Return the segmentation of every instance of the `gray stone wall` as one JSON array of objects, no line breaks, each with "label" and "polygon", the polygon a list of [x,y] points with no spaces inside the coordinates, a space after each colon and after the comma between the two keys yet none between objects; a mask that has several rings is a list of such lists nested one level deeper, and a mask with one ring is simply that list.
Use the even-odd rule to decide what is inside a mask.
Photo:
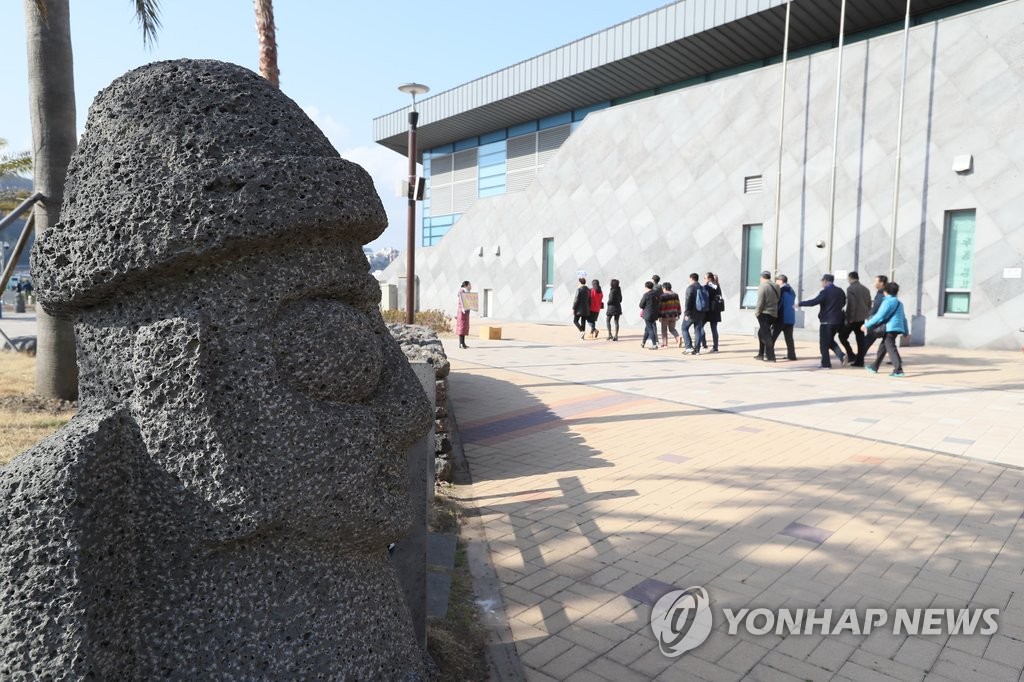
[{"label": "gray stone wall", "polygon": [[[493,289],[493,318],[568,323],[577,270],[603,281],[620,278],[625,298],[623,324],[640,327],[636,306],[644,281],[655,271],[679,286],[690,271],[719,273],[728,299],[722,329],[750,332],[754,316],[740,309],[743,224],[764,224],[764,267],[772,266],[781,66],[773,66],[590,114],[526,191],[478,200],[437,246],[419,250],[420,307],[450,310],[460,281],[469,279],[476,290]],[[1019,125],[1024,93],[1024,1],[1016,0],[911,29],[895,276],[916,332],[928,344],[968,347],[1018,348],[1013,332],[1024,323],[1024,279],[1003,279],[1003,269],[1021,267],[1024,260],[1024,129]],[[846,46],[843,62],[833,270],[858,270],[864,279],[888,272],[902,37],[901,32]],[[780,268],[804,297],[814,294],[826,265],[827,251],[813,245],[827,237],[837,50],[791,60],[788,75],[779,249]],[[939,316],[945,213],[966,207],[978,210],[971,315],[958,318]],[[556,280],[554,303],[541,302],[542,238],[555,238]],[[973,172],[959,175],[951,169],[955,155],[974,154]],[[763,175],[763,192],[743,194],[745,176]],[[386,274],[395,282],[405,265],[402,258]],[[805,325],[816,328],[813,310]]]}]

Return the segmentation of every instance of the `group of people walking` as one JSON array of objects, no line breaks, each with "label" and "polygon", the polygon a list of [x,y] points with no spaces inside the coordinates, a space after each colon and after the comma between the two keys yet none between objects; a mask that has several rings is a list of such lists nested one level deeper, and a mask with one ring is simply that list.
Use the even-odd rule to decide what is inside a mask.
[{"label": "group of people walking", "polygon": [[[663,282],[656,273],[644,284],[645,290],[639,302],[640,314],[646,326],[641,346],[655,350],[669,345],[669,336],[689,354],[695,355],[708,348],[705,327],[710,326],[712,345],[711,352],[718,352],[718,327],[724,307],[724,299],[715,273],[707,272],[702,283],[698,273],[691,273],[682,296],[674,290],[670,282]],[[605,309],[604,293],[598,280],[592,280],[588,288],[586,277],[580,277],[572,308],[574,324],[582,339],[587,337],[598,338],[597,321],[601,311]],[[618,341],[618,337],[623,298],[618,279],[611,279],[609,287],[606,315],[607,340]],[[682,319],[681,331],[676,327]]]},{"label": "group of people walking", "polygon": [[[778,275],[773,282],[771,272],[764,270],[758,290],[755,314],[758,324],[759,351],[755,359],[770,362],[776,362],[775,343],[780,335],[784,336],[787,349],[786,360],[796,360],[793,333],[797,308],[818,306],[820,368],[831,368],[833,353],[841,366],[865,367],[865,356],[875,340],[883,340],[873,361],[866,368],[875,374],[888,355],[893,366],[892,377],[903,377],[904,373],[897,343],[898,337],[910,332],[902,302],[898,298],[899,286],[883,275],[876,276],[874,283],[875,293],[873,299],[869,289],[860,283],[858,273],[853,271],[848,274],[848,286],[845,292],[835,284],[834,274],[824,274],[821,281],[822,289],[815,298],[798,302],[785,274]],[[848,340],[852,332],[858,349],[853,350]]]}]

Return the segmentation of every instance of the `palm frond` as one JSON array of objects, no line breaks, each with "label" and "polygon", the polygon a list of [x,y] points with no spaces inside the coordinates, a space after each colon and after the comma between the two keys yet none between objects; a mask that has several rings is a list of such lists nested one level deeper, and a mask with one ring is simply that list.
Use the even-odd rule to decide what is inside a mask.
[{"label": "palm frond", "polygon": [[0,154],[0,176],[11,174],[20,175],[26,175],[31,173],[33,167],[33,163],[29,152],[23,152],[12,154]]},{"label": "palm frond", "polygon": [[[156,41],[157,33],[161,26],[161,22],[159,16],[159,0],[134,0],[136,20],[142,30],[144,46],[151,47]],[[45,0],[37,0],[38,3]]]}]

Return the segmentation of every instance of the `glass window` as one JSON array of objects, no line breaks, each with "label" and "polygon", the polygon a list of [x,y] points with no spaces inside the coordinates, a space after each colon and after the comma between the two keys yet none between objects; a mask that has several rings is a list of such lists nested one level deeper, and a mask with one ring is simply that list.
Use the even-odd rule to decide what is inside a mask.
[{"label": "glass window", "polygon": [[554,238],[544,238],[542,245],[542,301],[547,302],[553,302],[553,294],[555,277],[554,254]]},{"label": "glass window", "polygon": [[757,293],[760,282],[760,275],[762,268],[763,229],[762,224],[751,224],[743,226],[743,261],[744,285],[741,306],[745,308],[756,308]]},{"label": "glass window", "polygon": [[970,293],[972,282],[976,210],[965,210],[947,211],[946,216],[944,251],[945,255],[944,262],[942,308],[942,314],[968,314],[970,310]]},{"label": "glass window", "polygon": [[507,137],[507,129],[502,129],[500,130],[485,134],[480,136],[480,141],[481,145],[503,140]]},{"label": "glass window", "polygon": [[539,124],[539,128],[541,130],[567,124],[572,121],[572,116],[571,112],[564,112],[564,113],[553,115],[540,119]]},{"label": "glass window", "polygon": [[536,132],[538,128],[538,124],[536,120],[508,128],[508,137],[510,138],[532,132]]}]

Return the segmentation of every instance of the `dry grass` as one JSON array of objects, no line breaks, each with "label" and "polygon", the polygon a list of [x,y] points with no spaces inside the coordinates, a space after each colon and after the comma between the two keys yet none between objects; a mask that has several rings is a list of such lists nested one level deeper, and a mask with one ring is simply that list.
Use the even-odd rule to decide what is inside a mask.
[{"label": "dry grass", "polygon": [[18,454],[32,446],[64,425],[74,415],[75,405],[61,401],[41,399],[34,395],[35,357],[20,353],[0,352],[0,466],[5,465]]},{"label": "dry grass", "polygon": [[[452,316],[440,310],[432,309],[431,310],[419,311],[414,314],[414,320],[415,324],[425,326],[431,329],[440,335],[451,334],[453,331],[452,323],[453,319]],[[381,312],[386,323],[393,323],[404,324],[406,319],[406,314],[405,310],[387,310]]]},{"label": "dry grass", "polygon": [[[428,650],[440,670],[440,682],[485,682],[488,678],[488,667],[486,657],[487,632],[481,622],[466,555],[465,545],[460,537],[457,545],[454,569],[450,573],[452,582],[446,619],[430,619],[428,633]],[[458,501],[446,495],[450,486],[440,486],[436,492],[430,522],[431,530],[435,532],[457,533],[464,511]]]}]

